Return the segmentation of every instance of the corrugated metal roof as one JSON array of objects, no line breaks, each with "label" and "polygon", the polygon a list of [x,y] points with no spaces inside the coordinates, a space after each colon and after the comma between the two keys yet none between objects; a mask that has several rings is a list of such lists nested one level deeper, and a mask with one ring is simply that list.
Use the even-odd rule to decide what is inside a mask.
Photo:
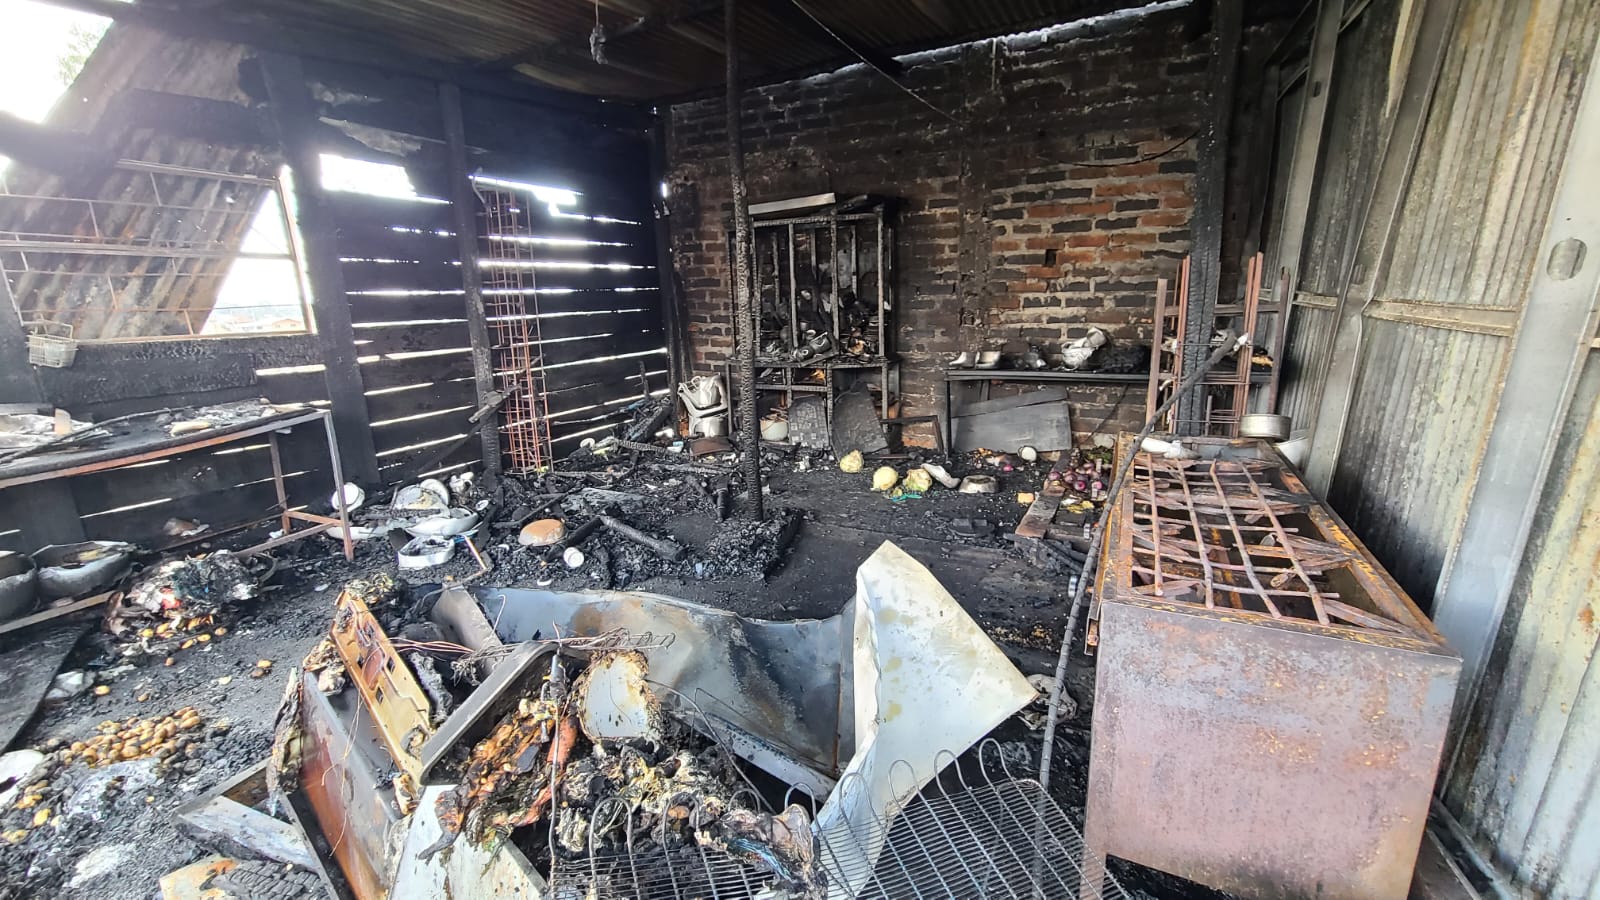
[{"label": "corrugated metal roof", "polygon": [[[139,26],[117,22],[109,29],[76,80],[48,115],[46,125],[65,132],[92,135],[115,157],[230,174],[264,177],[274,175],[281,162],[276,148],[220,145],[159,132],[126,118],[108,119],[127,89],[147,89],[221,101],[245,102],[238,83],[238,66],[247,49],[234,44],[180,38]],[[0,206],[0,228],[10,235],[109,235],[111,240],[138,240],[236,250],[249,223],[249,214],[209,215],[179,209],[231,204],[242,211],[254,209],[261,187],[120,171],[65,176],[17,165],[3,173],[4,194],[93,199],[94,203],[12,200]],[[72,325],[81,339],[188,333],[213,307],[227,262],[213,260],[184,262],[136,256],[101,257],[61,253],[33,253],[25,266],[12,253],[5,266],[14,273],[11,288],[25,319],[42,319]],[[165,212],[142,205],[157,200]]]},{"label": "corrugated metal roof", "polygon": [[[193,16],[226,25],[284,28],[393,46],[433,60],[507,73],[515,71],[561,88],[624,98],[649,99],[689,95],[713,89],[722,83],[724,27],[721,0],[455,0],[449,4],[423,0],[256,0],[247,6],[192,3]],[[908,52],[1001,35],[1145,5],[1149,0],[880,0],[744,0],[739,9],[739,36],[747,81],[759,83],[858,61],[828,30],[862,48],[887,54]],[[590,57],[589,40],[597,19],[607,35],[604,66]],[[807,11],[823,23],[827,31],[808,20]]]}]

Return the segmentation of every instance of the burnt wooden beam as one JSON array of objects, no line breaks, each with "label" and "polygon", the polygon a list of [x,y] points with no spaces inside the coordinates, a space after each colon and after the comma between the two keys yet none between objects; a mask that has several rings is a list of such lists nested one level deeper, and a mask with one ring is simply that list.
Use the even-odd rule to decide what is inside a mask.
[{"label": "burnt wooden beam", "polygon": [[116,161],[116,156],[83,134],[57,129],[22,119],[9,113],[0,112],[0,154],[9,157],[26,166],[59,175],[71,180],[97,181],[108,175]]},{"label": "burnt wooden beam", "polygon": [[159,30],[182,37],[216,40],[249,46],[264,51],[347,63],[374,69],[456,83],[466,90],[540,106],[587,114],[612,124],[643,124],[645,112],[624,104],[604,103],[592,96],[553,89],[503,72],[491,73],[424,57],[349,29],[291,25],[284,21],[231,19],[214,8],[183,10],[147,2],[123,2],[119,0],[41,0],[47,4]]},{"label": "burnt wooden beam", "polygon": [[298,248],[307,271],[333,422],[345,474],[355,482],[373,487],[380,483],[377,459],[337,242],[337,223],[322,188],[317,122],[300,59],[292,56],[271,53],[263,57],[261,66],[275,125],[293,176],[297,223],[304,246]]},{"label": "burnt wooden beam", "polygon": [[93,131],[98,135],[106,135],[118,128],[150,128],[163,133],[214,143],[250,146],[270,146],[276,144],[276,137],[262,112],[239,103],[138,88],[123,89],[110,104]]},{"label": "burnt wooden beam", "polygon": [[751,290],[750,253],[752,234],[748,205],[741,126],[741,100],[737,32],[737,0],[725,0],[726,66],[726,129],[728,142],[734,236],[733,279],[737,353],[736,365],[738,388],[741,461],[750,517],[757,521],[764,520],[760,441],[756,389],[756,331]]},{"label": "burnt wooden beam", "polygon": [[658,114],[653,128],[650,157],[652,197],[652,219],[655,228],[656,264],[659,282],[662,323],[667,341],[668,359],[668,390],[672,390],[681,382],[687,380],[691,372],[689,339],[686,328],[686,322],[671,245],[671,223],[669,198],[660,195],[659,186],[666,183],[669,164],[669,115]]},{"label": "burnt wooden beam", "polygon": [[[446,83],[439,87],[439,102],[447,143],[451,185],[451,201],[464,296],[465,312],[470,337],[476,397],[480,406],[489,405],[496,394],[490,335],[484,306],[479,262],[478,227],[475,212],[478,202],[468,171],[467,150],[460,90],[456,85]],[[502,461],[497,427],[485,426],[478,429],[486,486],[492,491],[501,475]]]},{"label": "burnt wooden beam", "polygon": [[900,62],[889,55],[862,43],[856,36],[844,33],[839,27],[830,24],[810,6],[801,0],[765,0],[765,8],[788,25],[825,45],[838,45],[883,74],[896,77],[903,73],[904,68]]},{"label": "burnt wooden beam", "polygon": [[[1194,372],[1208,358],[1220,288],[1230,128],[1237,77],[1242,25],[1242,4],[1233,0],[1213,0],[1208,75],[1211,102],[1202,125],[1198,143],[1199,165],[1197,170],[1192,233],[1191,279],[1182,351],[1183,372]],[[1205,386],[1197,384],[1179,399],[1176,418],[1178,434],[1198,434],[1201,430],[1205,412]]]}]

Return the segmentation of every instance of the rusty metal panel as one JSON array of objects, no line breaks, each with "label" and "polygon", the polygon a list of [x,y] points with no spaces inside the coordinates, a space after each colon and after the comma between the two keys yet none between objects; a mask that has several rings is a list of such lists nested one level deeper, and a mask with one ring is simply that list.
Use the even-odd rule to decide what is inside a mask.
[{"label": "rusty metal panel", "polygon": [[1359,218],[1358,209],[1368,185],[1383,128],[1385,98],[1388,87],[1388,57],[1396,31],[1401,3],[1396,0],[1381,0],[1373,3],[1340,34],[1326,120],[1336,124],[1327,132],[1319,159],[1301,258],[1300,289],[1321,294],[1338,294],[1352,245],[1349,237]]},{"label": "rusty metal panel", "polygon": [[1296,432],[1307,430],[1311,423],[1318,397],[1317,386],[1328,364],[1334,329],[1337,319],[1333,309],[1321,306],[1303,305],[1297,301],[1289,323],[1289,332],[1283,360],[1277,363],[1285,368],[1278,412],[1291,417]]},{"label": "rusty metal panel", "polygon": [[433,732],[430,703],[416,679],[364,602],[352,592],[345,591],[337,598],[335,616],[330,635],[353,683],[360,693],[399,772],[395,782],[412,797],[416,796],[422,770],[421,749]]},{"label": "rusty metal panel", "polygon": [[[1337,516],[1320,503],[1269,446],[1257,441],[1197,441],[1198,461],[1168,461],[1141,454],[1108,514],[1107,559],[1097,591],[1099,652],[1085,837],[1092,859],[1113,855],[1251,897],[1397,898],[1406,896],[1450,717],[1460,663],[1422,614]],[[1289,822],[1312,825],[1305,838],[1284,839]]]},{"label": "rusty metal panel", "polygon": [[1442,565],[1455,539],[1471,493],[1494,408],[1509,342],[1501,337],[1370,320],[1362,324],[1366,335],[1340,457],[1327,498],[1405,589],[1429,608]]},{"label": "rusty metal panel", "polygon": [[361,702],[354,690],[327,697],[319,691],[314,674],[305,674],[302,685],[302,713],[306,747],[298,780],[300,797],[314,814],[314,821],[301,816],[301,823],[319,854],[331,854],[355,900],[377,900],[387,894],[389,859],[387,843],[391,830],[402,817],[386,775],[393,767],[380,745],[370,715],[361,716]]},{"label": "rusty metal panel", "polygon": [[1457,662],[1444,655],[1324,636],[1219,611],[1204,612],[1183,605],[1115,600],[1102,606],[1085,838],[1091,848],[1248,897],[1403,898],[1409,886],[1454,693]]},{"label": "rusty metal panel", "polygon": [[1494,859],[1522,887],[1547,897],[1600,898],[1600,783],[1593,777],[1595,760],[1600,758],[1600,604],[1592,588],[1600,574],[1600,360],[1590,357],[1556,449],[1557,464],[1546,485],[1526,557],[1508,604],[1503,646],[1491,661],[1460,757],[1452,769],[1445,799],[1464,825],[1492,849]]}]

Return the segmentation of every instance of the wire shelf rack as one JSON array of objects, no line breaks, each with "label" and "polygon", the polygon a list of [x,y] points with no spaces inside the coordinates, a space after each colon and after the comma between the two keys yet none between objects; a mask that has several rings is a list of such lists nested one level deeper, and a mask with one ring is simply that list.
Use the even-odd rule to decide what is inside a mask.
[{"label": "wire shelf rack", "polygon": [[[1103,898],[1125,900],[1127,893],[1109,872],[1094,889],[1083,890],[1084,843],[1080,831],[1034,779],[1012,775],[997,742],[987,738],[975,752],[951,763],[942,774],[890,816],[849,819],[825,829],[815,826],[818,865],[826,879],[826,896],[877,900],[930,897],[1060,898]],[[558,898],[610,897],[649,900],[686,897],[744,900],[774,896],[772,871],[703,841],[666,847],[652,835],[629,834],[621,851],[557,861],[551,879],[551,896]],[[833,789],[846,797],[866,785],[851,773]],[[889,768],[910,772],[907,764],[897,762]],[[595,821],[611,818],[597,808]],[[686,817],[693,823],[699,811],[691,809]]]}]

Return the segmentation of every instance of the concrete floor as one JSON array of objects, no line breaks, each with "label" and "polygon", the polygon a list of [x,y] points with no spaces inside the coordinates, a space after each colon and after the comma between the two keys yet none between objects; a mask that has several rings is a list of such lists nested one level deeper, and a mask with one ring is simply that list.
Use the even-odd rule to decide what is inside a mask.
[{"label": "concrete floor", "polygon": [[[287,671],[321,638],[340,585],[355,575],[393,568],[392,555],[382,540],[364,543],[355,564],[343,561],[332,543],[316,539],[285,550],[273,589],[260,604],[237,619],[228,635],[175,655],[171,666],[149,659],[112,681],[106,696],[84,695],[41,713],[15,746],[38,746],[51,739],[82,740],[102,720],[162,714],[191,704],[209,721],[227,720],[228,732],[208,744],[201,770],[156,782],[128,779],[134,788],[119,790],[71,769],[54,779],[65,823],[33,830],[23,842],[0,851],[0,898],[51,895],[66,898],[152,896],[158,875],[205,855],[206,850],[177,834],[169,821],[173,808],[264,757]],[[649,577],[627,587],[677,596],[753,616],[783,618],[834,615],[853,593],[854,568],[885,540],[891,541],[925,564],[1025,673],[1051,672],[1065,616],[1066,584],[1026,564],[1004,539],[1023,512],[1014,491],[1036,487],[1042,472],[1015,472],[1001,494],[982,498],[938,490],[921,499],[896,504],[866,489],[867,475],[850,476],[831,470],[774,473],[769,504],[801,510],[806,517],[787,557],[771,578],[699,579],[679,573]],[[1087,769],[1089,703],[1092,698],[1093,662],[1078,654],[1067,685],[1082,711],[1064,726],[1053,770],[1056,795],[1070,817],[1080,821]],[[669,535],[690,548],[704,547],[721,526],[707,504],[689,504],[644,516],[656,533]],[[1216,896],[1159,876],[1129,872],[1130,885],[1140,897]],[[995,524],[994,535],[983,538],[952,539],[949,523],[954,518],[987,518]],[[99,665],[110,661],[85,643],[68,665]],[[518,567],[505,564],[485,582],[530,587],[525,580],[505,580]],[[1038,736],[1013,721],[1006,738],[1037,746]],[[265,679],[248,677],[259,659],[273,659],[276,671]],[[530,552],[507,548],[505,560]],[[8,646],[26,645],[25,635]]]}]

